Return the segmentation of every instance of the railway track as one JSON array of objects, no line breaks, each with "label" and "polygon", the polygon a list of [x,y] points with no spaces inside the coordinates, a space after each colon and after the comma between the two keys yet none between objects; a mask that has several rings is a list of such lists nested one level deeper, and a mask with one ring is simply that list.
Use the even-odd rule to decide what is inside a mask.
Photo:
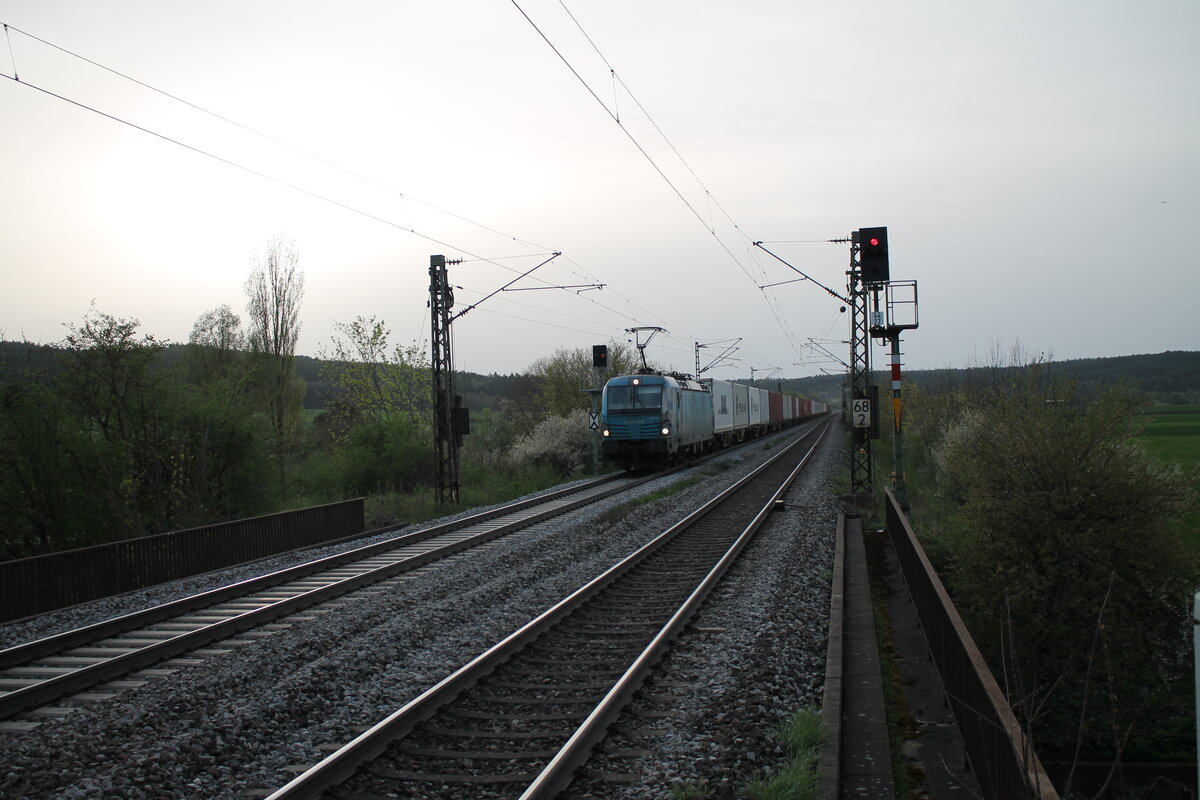
[{"label": "railway track", "polygon": [[193,659],[170,661],[187,655],[202,657],[268,634],[288,617],[347,594],[399,578],[426,565],[662,476],[658,474],[641,478],[613,475],[322,559],[75,630],[0,651],[0,721],[0,726],[23,730],[47,718],[62,716],[81,704],[100,701]]},{"label": "railway track", "polygon": [[270,800],[327,797],[394,796],[419,797],[469,796],[547,798],[562,790],[667,648],[752,537],[801,470],[827,428],[827,424],[802,437],[746,477],[635,552],[270,796]]}]

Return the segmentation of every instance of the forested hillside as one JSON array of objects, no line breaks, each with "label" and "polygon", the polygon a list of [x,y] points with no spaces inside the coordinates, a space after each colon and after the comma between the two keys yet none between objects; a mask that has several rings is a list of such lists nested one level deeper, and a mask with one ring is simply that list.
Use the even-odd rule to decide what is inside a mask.
[{"label": "forested hillside", "polygon": [[[263,339],[242,334],[238,317],[224,306],[202,315],[188,344],[167,344],[139,330],[139,323],[92,309],[58,345],[0,342],[0,559],[21,557],[366,495],[368,525],[424,519],[445,511],[435,503],[430,362],[420,345],[390,346],[383,321],[364,317],[338,326],[339,335],[321,359],[274,354]],[[594,379],[590,347],[535,358],[521,376],[459,374],[456,389],[471,412],[470,434],[463,443],[460,458],[463,504],[483,505],[503,501],[580,474],[590,463],[590,436],[586,421],[588,398],[578,387]],[[632,370],[632,346],[611,342],[608,378]]]},{"label": "forested hillside", "polygon": [[[1163,353],[1048,362],[1049,373],[1076,381],[1087,391],[1124,382],[1148,395],[1151,402],[1200,403],[1200,351],[1169,351]],[[522,375],[483,375],[469,372],[458,374],[459,390],[467,407],[477,410],[495,409]],[[59,366],[55,346],[5,341],[0,343],[0,384],[9,382],[27,366],[54,370]],[[989,378],[1014,368],[971,367],[904,371],[904,379],[923,388],[968,385],[985,373]],[[323,409],[339,396],[339,389],[322,376],[323,360],[308,356],[296,356],[296,372],[306,383],[304,408]],[[840,401],[844,379],[842,375],[822,375],[803,378],[761,381],[762,385],[774,388],[776,383],[784,390],[825,402],[836,403]],[[186,345],[174,344],[166,347],[162,356],[164,366],[174,366],[186,351]],[[878,371],[877,381],[889,380],[884,372]]]},{"label": "forested hillside", "polygon": [[[19,380],[27,367],[52,372],[61,368],[60,348],[54,346],[2,340],[0,344],[0,385]],[[496,409],[518,375],[458,373],[458,390],[464,397],[464,404],[473,409]],[[321,359],[305,356],[295,356],[296,372],[305,382],[304,408],[316,410],[325,409],[329,403],[344,396],[344,392],[322,375],[325,362]],[[188,345],[172,344],[164,348],[161,358],[162,367],[174,367],[184,358]]]},{"label": "forested hillside", "polygon": [[[1082,390],[1090,393],[1124,382],[1146,395],[1149,402],[1184,403],[1200,403],[1200,351],[1169,351],[1163,353],[1047,362],[1047,374],[1077,382]],[[1024,367],[990,367],[904,371],[902,379],[924,389],[939,389],[993,381],[996,377],[1020,373]],[[841,395],[843,379],[839,374],[782,380],[782,389],[829,402],[838,402]],[[890,379],[885,372],[877,369],[877,382],[888,386]]]}]

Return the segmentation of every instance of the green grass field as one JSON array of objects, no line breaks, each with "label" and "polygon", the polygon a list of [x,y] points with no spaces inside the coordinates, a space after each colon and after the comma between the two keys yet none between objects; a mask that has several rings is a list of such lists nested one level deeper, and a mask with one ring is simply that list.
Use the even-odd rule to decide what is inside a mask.
[{"label": "green grass field", "polygon": [[[1149,452],[1165,462],[1176,462],[1186,471],[1193,471],[1200,467],[1200,405],[1154,406],[1143,411],[1148,423],[1141,437]],[[1200,550],[1200,511],[1186,517],[1184,529],[1192,532],[1189,539],[1195,549]]]},{"label": "green grass field", "polygon": [[1200,406],[1152,406],[1143,412],[1149,423],[1141,435],[1149,451],[1163,459],[1180,463],[1186,468],[1200,466]]}]

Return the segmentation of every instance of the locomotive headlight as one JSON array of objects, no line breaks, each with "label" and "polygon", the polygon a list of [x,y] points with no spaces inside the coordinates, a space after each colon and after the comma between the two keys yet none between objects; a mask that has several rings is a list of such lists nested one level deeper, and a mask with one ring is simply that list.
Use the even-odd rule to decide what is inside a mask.
[{"label": "locomotive headlight", "polygon": [[610,429],[606,426],[605,425],[602,429],[602,436],[605,437],[609,437],[611,434]]},{"label": "locomotive headlight", "polygon": [[663,436],[669,436],[671,431],[669,423],[664,423],[661,428],[661,432]]}]

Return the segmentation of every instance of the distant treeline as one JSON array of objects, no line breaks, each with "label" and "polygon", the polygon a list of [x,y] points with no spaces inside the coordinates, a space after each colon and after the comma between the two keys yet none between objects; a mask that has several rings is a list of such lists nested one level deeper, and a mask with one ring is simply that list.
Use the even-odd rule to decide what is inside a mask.
[{"label": "distant treeline", "polygon": [[[61,368],[61,362],[56,354],[60,349],[53,345],[33,344],[25,342],[0,341],[0,386],[20,377],[26,367],[52,372]],[[457,389],[464,398],[464,404],[468,407],[477,410],[498,408],[499,403],[519,376],[495,374],[456,373]],[[344,392],[322,376],[323,360],[299,355],[295,359],[296,372],[306,382],[304,409],[324,410],[329,403],[343,397]],[[161,356],[163,367],[175,367],[186,352],[187,344],[170,344],[163,351]]]},{"label": "distant treeline", "polygon": [[[1168,351],[1163,353],[1047,362],[1047,374],[1076,382],[1085,393],[1092,393],[1124,382],[1146,395],[1150,402],[1181,403],[1200,403],[1200,351]],[[992,383],[998,378],[1013,378],[1026,368],[1009,366],[997,367],[985,366],[968,368],[903,371],[903,379],[926,390],[939,391],[944,389]],[[779,382],[784,390],[815,398],[823,398],[835,402],[841,396],[843,377],[839,375],[824,375],[797,379],[786,379]],[[882,370],[877,370],[877,381],[889,385],[890,378]]]},{"label": "distant treeline", "polygon": [[[1084,391],[1095,390],[1124,382],[1147,395],[1151,402],[1182,403],[1200,403],[1200,351],[1168,351],[1163,353],[1048,362],[1047,367],[1050,374],[1076,381]],[[496,409],[520,375],[466,373],[457,373],[458,389],[467,407],[477,410]],[[980,381],[989,381],[1021,367],[988,367],[904,371],[905,381],[930,390],[971,385]],[[5,383],[25,365],[55,369],[59,368],[55,346],[4,341],[0,343],[0,383]],[[340,390],[322,377],[323,360],[306,356],[295,356],[296,371],[306,384],[304,408],[322,410],[341,396]],[[842,375],[822,375],[803,378],[755,381],[761,385],[836,404],[841,396],[844,379]],[[168,345],[162,355],[164,366],[174,366],[181,358],[186,345]],[[876,380],[885,382],[890,380],[881,369]]]}]

